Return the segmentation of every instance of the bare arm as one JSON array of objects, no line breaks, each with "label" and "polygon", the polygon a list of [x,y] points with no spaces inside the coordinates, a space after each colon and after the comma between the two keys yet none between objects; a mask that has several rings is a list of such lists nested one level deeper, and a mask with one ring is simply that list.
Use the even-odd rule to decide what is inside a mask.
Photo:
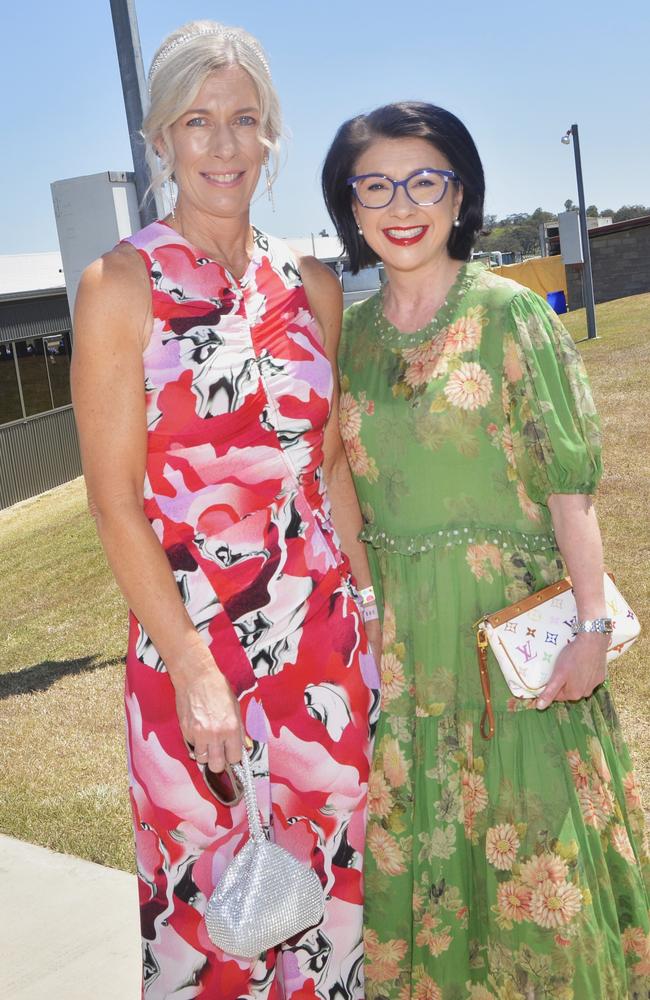
[{"label": "bare arm", "polygon": [[[565,561],[573,585],[579,620],[605,617],[607,613],[603,585],[603,553],[600,532],[592,500],[587,495],[551,495],[548,501],[559,549]],[[606,654],[609,637],[594,633],[578,635],[572,643],[561,652],[557,659],[553,674],[537,704],[540,709],[555,700],[578,700],[589,695],[606,678]]]},{"label": "bare arm", "polygon": [[[343,549],[349,560],[358,587],[362,589],[372,584],[365,546],[358,538],[363,523],[360,508],[340,433],[338,419],[339,397],[337,355],[340,336],[343,302],[340,284],[331,270],[311,256],[301,259],[301,272],[311,308],[322,332],[326,352],[332,368],[334,383],[331,413],[325,429],[323,448],[324,452],[323,471],[331,504],[333,521]],[[381,631],[377,620],[366,623],[366,629],[377,663],[379,663],[381,648]]]},{"label": "bare arm", "polygon": [[165,664],[176,691],[177,712],[184,737],[196,747],[197,756],[207,751],[209,767],[214,771],[223,770],[224,754],[229,761],[240,760],[241,728],[236,700],[186,611],[164,550],[143,511],[143,486],[146,463],[147,440],[142,352],[152,324],[149,280],[142,262],[131,248],[120,247],[91,265],[82,276],[75,311],[75,342],[72,367],[72,392],[90,508],[110,565],[127,603],[143,626]]}]

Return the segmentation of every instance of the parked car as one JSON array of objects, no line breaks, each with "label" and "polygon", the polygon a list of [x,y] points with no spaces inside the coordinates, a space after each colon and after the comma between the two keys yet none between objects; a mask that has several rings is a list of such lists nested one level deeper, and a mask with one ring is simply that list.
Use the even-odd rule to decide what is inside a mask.
[{"label": "parked car", "polygon": [[472,251],[472,261],[482,261],[490,267],[499,267],[510,264],[519,263],[523,260],[523,255],[518,251]]}]

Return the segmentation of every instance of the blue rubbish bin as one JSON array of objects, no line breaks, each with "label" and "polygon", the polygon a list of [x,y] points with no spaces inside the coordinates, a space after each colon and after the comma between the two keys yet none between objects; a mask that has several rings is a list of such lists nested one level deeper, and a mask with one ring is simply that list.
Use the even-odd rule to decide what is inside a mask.
[{"label": "blue rubbish bin", "polygon": [[563,290],[559,290],[547,293],[546,298],[552,309],[558,314],[563,314],[567,312],[567,306],[565,294]]}]

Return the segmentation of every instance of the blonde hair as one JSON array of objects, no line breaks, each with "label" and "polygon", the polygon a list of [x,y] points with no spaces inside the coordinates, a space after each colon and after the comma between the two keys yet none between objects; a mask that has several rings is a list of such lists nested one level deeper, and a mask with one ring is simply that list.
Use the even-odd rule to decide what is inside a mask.
[{"label": "blonde hair", "polygon": [[[279,100],[271,79],[267,61],[260,43],[242,28],[229,27],[215,21],[201,20],[187,23],[166,37],[154,56],[149,75],[150,106],[143,122],[143,134],[146,145],[146,156],[151,176],[150,190],[160,190],[174,176],[175,156],[169,128],[191,105],[209,74],[226,66],[238,65],[250,75],[257,90],[260,103],[260,142],[273,158],[271,181],[277,176],[280,141],[282,126]],[[163,141],[166,154],[161,167],[158,162],[156,147]]]}]

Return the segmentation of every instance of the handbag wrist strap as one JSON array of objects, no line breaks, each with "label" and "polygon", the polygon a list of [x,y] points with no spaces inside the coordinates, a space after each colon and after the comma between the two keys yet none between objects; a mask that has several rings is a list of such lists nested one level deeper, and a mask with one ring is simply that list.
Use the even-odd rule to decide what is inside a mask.
[{"label": "handbag wrist strap", "polygon": [[242,756],[241,763],[230,765],[241,782],[243,790],[251,839],[258,842],[266,839],[260,820],[259,812],[253,777],[247,748],[242,747]]},{"label": "handbag wrist strap", "polygon": [[480,731],[483,738],[488,741],[493,738],[495,731],[495,723],[491,695],[491,689],[488,665],[488,641],[485,629],[480,624],[477,630],[477,655],[482,689],[485,703],[485,707],[480,724]]}]

